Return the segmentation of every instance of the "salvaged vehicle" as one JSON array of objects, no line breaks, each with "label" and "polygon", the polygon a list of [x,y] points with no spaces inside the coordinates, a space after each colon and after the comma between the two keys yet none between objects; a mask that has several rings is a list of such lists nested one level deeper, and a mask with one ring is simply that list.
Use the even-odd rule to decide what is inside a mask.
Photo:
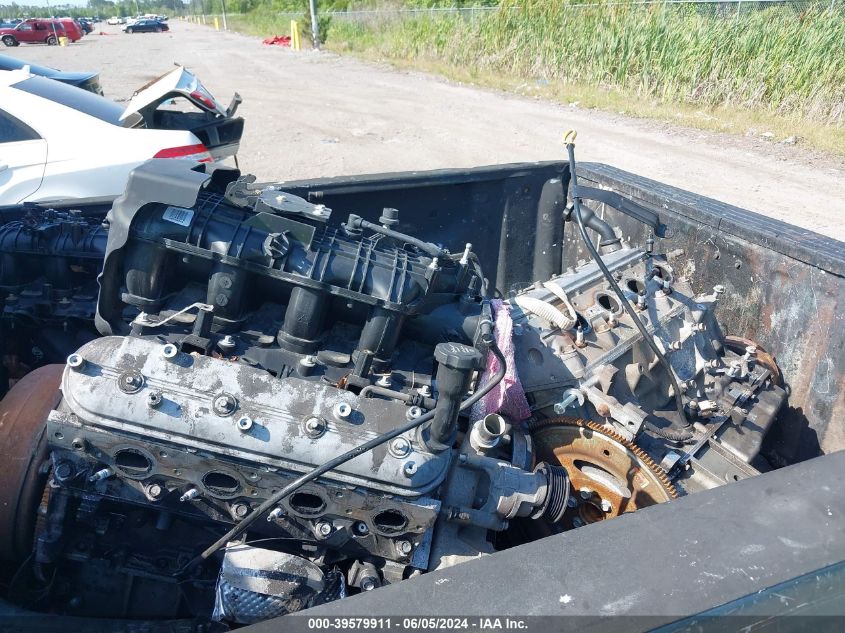
[{"label": "salvaged vehicle", "polygon": [[130,171],[150,158],[177,158],[201,161],[220,160],[237,155],[245,121],[235,113],[242,99],[236,93],[228,107],[222,106],[192,73],[180,66],[144,86],[124,105],[60,82],[33,74],[26,65],[21,69],[0,73],[0,150],[3,160],[0,169],[0,205],[71,198],[118,196],[123,191]]},{"label": "salvaged vehicle", "polygon": [[49,45],[58,45],[60,37],[65,37],[69,35],[66,31],[63,22],[57,19],[28,19],[12,27],[0,29],[0,39],[6,47],[16,47],[23,43],[45,43]]},{"label": "salvaged vehicle", "polygon": [[[829,537],[844,508],[838,485],[802,487],[799,505],[781,502],[796,491],[781,483],[795,467],[843,468],[832,453],[842,448],[842,328],[836,326],[845,260],[840,243],[597,165],[578,166],[572,161],[261,185],[229,168],[153,160],[132,171],[125,193],[113,202],[15,206],[0,211],[0,287],[3,293],[0,449],[9,461],[0,486],[0,531],[8,616],[21,628],[38,612],[57,628],[96,618],[201,622],[224,630],[292,613],[426,613],[498,613],[561,613],[621,613],[643,604],[621,555],[603,535],[636,534],[637,547],[671,561],[679,538],[692,557],[652,582],[683,586],[690,574],[707,573],[742,545],[743,565],[762,556],[784,559],[769,541],[795,552],[786,568],[773,564],[690,593],[670,621],[845,559],[842,540]],[[588,587],[605,574],[629,592],[608,581],[592,604],[569,586]],[[696,548],[715,539],[725,544],[705,553]]]}]

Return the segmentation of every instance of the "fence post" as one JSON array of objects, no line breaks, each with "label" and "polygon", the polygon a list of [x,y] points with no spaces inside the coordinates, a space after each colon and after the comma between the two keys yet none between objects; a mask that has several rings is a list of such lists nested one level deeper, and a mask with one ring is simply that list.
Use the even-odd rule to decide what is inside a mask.
[{"label": "fence post", "polygon": [[319,27],[317,15],[317,11],[316,0],[310,0],[311,24],[313,47],[316,49],[320,49]]},{"label": "fence post", "polygon": [[219,21],[217,17],[215,15],[214,20],[214,26],[216,31],[219,31]]}]

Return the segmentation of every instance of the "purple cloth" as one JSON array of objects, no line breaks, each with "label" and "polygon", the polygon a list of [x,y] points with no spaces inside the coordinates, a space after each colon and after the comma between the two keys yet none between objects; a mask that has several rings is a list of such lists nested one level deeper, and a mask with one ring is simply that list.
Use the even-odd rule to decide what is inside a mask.
[{"label": "purple cloth", "polygon": [[[506,372],[501,382],[472,407],[472,420],[478,420],[491,413],[499,413],[515,421],[523,421],[532,414],[516,370],[513,341],[513,324],[509,306],[499,299],[491,300],[494,318],[496,342],[507,363]],[[487,363],[479,384],[485,385],[499,369],[499,361],[492,352],[488,352]]]}]

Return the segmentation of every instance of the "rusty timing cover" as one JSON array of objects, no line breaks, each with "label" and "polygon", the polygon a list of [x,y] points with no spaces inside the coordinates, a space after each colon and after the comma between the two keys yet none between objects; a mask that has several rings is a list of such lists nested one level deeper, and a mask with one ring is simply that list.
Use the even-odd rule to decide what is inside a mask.
[{"label": "rusty timing cover", "polygon": [[47,365],[29,373],[17,383],[0,403],[0,454],[5,462],[0,470],[0,559],[17,560],[28,554],[37,505],[43,490],[46,473],[40,473],[40,467],[47,460],[46,421],[52,408],[56,406],[61,397],[59,388],[64,365]]}]

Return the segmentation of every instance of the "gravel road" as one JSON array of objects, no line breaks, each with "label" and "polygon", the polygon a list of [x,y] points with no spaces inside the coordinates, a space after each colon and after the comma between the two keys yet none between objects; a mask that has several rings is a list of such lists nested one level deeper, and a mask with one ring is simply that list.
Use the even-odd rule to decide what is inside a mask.
[{"label": "gravel road", "polygon": [[579,159],[599,161],[845,240],[845,161],[801,149],[758,139],[700,132],[657,122],[559,105],[550,102],[457,84],[424,74],[403,72],[327,53],[299,52],[263,45],[259,39],[174,20],[169,34],[124,34],[117,28],[98,23],[98,30],[66,48],[26,45],[1,52],[65,70],[99,70],[107,97],[125,101],[134,90],[179,62],[195,72],[218,99],[227,103],[235,90],[242,95],[246,128],[239,155],[241,168],[263,179],[281,180],[310,177],[562,159],[561,133],[570,127],[579,130]]}]

